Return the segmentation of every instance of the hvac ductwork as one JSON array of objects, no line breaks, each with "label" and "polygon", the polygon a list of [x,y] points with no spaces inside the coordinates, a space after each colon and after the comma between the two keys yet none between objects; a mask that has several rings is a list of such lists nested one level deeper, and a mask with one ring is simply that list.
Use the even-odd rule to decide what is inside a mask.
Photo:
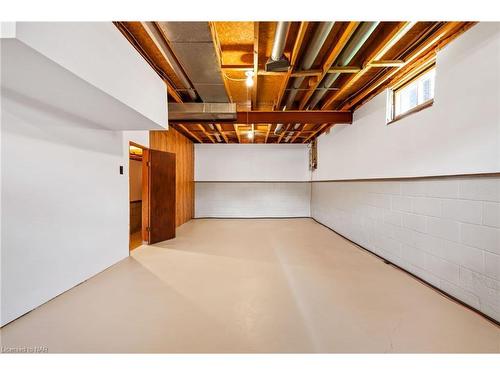
[{"label": "hvac ductwork", "polygon": [[[301,62],[301,70],[309,70],[314,62],[318,54],[326,40],[334,25],[334,22],[322,22],[318,27],[309,43],[303,58]],[[292,106],[298,90],[306,77],[296,77],[292,83],[292,88],[289,93],[286,104],[286,109],[291,109]]]},{"label": "hvac ductwork", "polygon": [[216,52],[216,47],[213,42],[212,36],[208,22],[156,22],[157,26],[163,34],[173,52],[192,83],[194,88],[203,102],[208,103],[225,103],[229,102]]},{"label": "hvac ductwork", "polygon": [[288,59],[284,56],[284,52],[287,34],[290,26],[290,22],[278,22],[276,28],[272,51],[270,59],[267,62],[265,68],[266,71],[286,71],[290,64]]},{"label": "hvac ductwork", "polygon": [[275,127],[274,133],[275,135],[279,135],[282,132],[283,124],[277,124],[276,129]]},{"label": "hvac ductwork", "polygon": [[[344,66],[348,65],[379,24],[379,22],[365,22],[360,25],[352,38],[336,60],[333,66]],[[320,86],[314,94],[308,107],[309,109],[313,109],[319,102],[339,77],[340,73],[330,73],[325,76]]]},{"label": "hvac ductwork", "polygon": [[194,102],[197,98],[196,93],[184,72],[183,68],[179,64],[176,58],[172,52],[170,47],[156,26],[154,22],[142,22],[142,25],[147,33],[157,46],[168,62],[172,69],[183,85],[186,89],[188,94]]}]

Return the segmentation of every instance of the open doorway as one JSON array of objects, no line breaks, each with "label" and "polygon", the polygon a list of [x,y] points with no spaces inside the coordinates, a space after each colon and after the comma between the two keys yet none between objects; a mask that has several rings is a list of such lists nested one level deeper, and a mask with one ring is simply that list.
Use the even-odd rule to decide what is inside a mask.
[{"label": "open doorway", "polygon": [[148,241],[144,237],[143,231],[147,231],[147,211],[148,207],[144,197],[147,192],[147,178],[144,160],[148,151],[145,147],[130,141],[129,148],[129,194],[130,214],[129,221],[129,250],[131,251],[142,245],[143,241]]},{"label": "open doorway", "polygon": [[131,252],[143,244],[152,244],[174,238],[176,227],[176,158],[174,153],[152,150],[130,141],[129,146],[129,199],[130,207],[129,230],[129,248]]}]

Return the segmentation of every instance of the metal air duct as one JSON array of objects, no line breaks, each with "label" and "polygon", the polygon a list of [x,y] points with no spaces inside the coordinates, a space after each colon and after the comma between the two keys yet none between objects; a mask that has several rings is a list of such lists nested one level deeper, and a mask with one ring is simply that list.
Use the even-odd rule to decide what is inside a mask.
[{"label": "metal air duct", "polygon": [[283,55],[287,36],[290,25],[290,22],[278,22],[276,28],[272,50],[271,57],[267,62],[265,66],[265,71],[284,71],[288,70],[290,63],[288,59]]},{"label": "metal air duct", "polygon": [[[344,66],[348,65],[378,25],[380,22],[364,22],[359,26],[351,40],[348,43],[339,56],[334,64],[336,66]],[[310,102],[309,109],[313,109],[319,102],[334,83],[340,75],[340,73],[330,73],[325,76],[320,86],[315,92]]]},{"label": "metal air duct", "polygon": [[[225,120],[236,120],[237,118],[236,103],[168,103],[168,111],[169,121],[197,121],[195,120],[204,121],[217,122]],[[212,130],[213,124],[211,128]]]},{"label": "metal air duct", "polygon": [[[318,27],[309,43],[303,58],[301,62],[301,70],[309,70],[314,62],[318,54],[326,40],[334,25],[334,22],[322,22]],[[297,92],[305,78],[306,77],[296,77],[292,83],[292,88],[289,93],[286,104],[286,109],[291,109]]]},{"label": "metal air duct", "polygon": [[214,44],[210,27],[208,22],[157,22],[157,24],[175,55],[189,77],[193,85],[203,102],[210,103],[227,103],[229,100],[224,84],[221,70],[216,52],[217,48]]}]

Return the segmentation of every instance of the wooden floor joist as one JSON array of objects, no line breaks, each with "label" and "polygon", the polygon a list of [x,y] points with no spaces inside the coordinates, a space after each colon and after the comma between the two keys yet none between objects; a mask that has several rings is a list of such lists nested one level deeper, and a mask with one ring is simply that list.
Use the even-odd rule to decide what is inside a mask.
[{"label": "wooden floor joist", "polygon": [[[239,112],[234,120],[187,121],[170,115],[170,123],[194,142],[216,143],[215,137],[226,143],[241,142],[248,143],[253,141],[246,139],[247,130],[253,123],[257,136],[254,142],[277,143],[287,139],[291,142],[308,142],[326,131],[335,124],[352,122],[352,112],[368,100],[407,75],[415,74],[419,68],[435,59],[437,50],[476,23],[467,22],[381,22],[359,50],[348,66],[338,66],[338,58],[363,22],[336,22],[320,51],[311,69],[302,71],[299,65],[318,25],[315,21],[291,22],[284,44],[283,55],[290,60],[286,71],[266,71],[264,62],[268,60],[274,45],[276,23],[267,21],[241,22],[223,22],[207,22],[217,60],[215,64],[222,76],[227,97],[240,110],[249,108],[250,112]],[[165,30],[156,30],[160,24],[153,21],[145,26],[145,22],[114,22],[117,27],[166,84],[168,100],[180,103],[188,101],[184,85],[167,60],[169,56],[180,63],[180,56],[170,56],[173,52],[169,49],[167,54]],[[304,111],[324,78],[328,73],[339,73],[340,77],[334,86],[329,88],[320,105],[321,111]],[[301,87],[297,88],[297,111],[285,110],[283,106],[291,81],[297,77],[304,78]],[[254,86],[250,88],[245,85],[245,71],[253,71]],[[276,124],[283,124],[284,133],[276,136],[271,132]],[[187,81],[195,90],[193,77],[187,76]],[[219,124],[209,130],[207,124]],[[229,129],[225,124],[232,124],[234,131]],[[302,124],[298,129],[294,129],[296,123]],[[330,110],[342,111],[336,114]],[[239,124],[244,138],[240,134]]]},{"label": "wooden floor joist", "polygon": [[345,29],[332,50],[331,50],[322,66],[322,72],[317,78],[315,82],[309,89],[305,94],[300,102],[299,109],[304,109],[308,102],[310,98],[321,83],[324,77],[328,74],[330,69],[335,62],[342,51],[354,33],[358,26],[359,26],[360,22],[350,22]]},{"label": "wooden floor joist", "polygon": [[357,73],[350,77],[348,81],[337,91],[333,93],[330,97],[328,97],[322,106],[322,109],[326,109],[330,107],[332,103],[344,94],[346,90],[356,83],[367,71],[371,69],[370,63],[383,57],[386,52],[392,47],[414,26],[415,22],[404,22],[386,37],[381,45],[374,51],[368,55],[365,61],[365,66]]}]

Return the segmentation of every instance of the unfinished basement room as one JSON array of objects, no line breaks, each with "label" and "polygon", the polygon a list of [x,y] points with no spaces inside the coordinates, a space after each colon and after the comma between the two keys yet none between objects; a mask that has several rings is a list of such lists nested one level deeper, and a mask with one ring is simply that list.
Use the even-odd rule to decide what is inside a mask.
[{"label": "unfinished basement room", "polygon": [[497,366],[500,353],[500,22],[476,21],[364,20],[293,19],[289,21],[262,12],[259,20],[174,20],[164,12],[155,20],[43,22],[1,22],[1,353],[233,353],[496,353]]}]

